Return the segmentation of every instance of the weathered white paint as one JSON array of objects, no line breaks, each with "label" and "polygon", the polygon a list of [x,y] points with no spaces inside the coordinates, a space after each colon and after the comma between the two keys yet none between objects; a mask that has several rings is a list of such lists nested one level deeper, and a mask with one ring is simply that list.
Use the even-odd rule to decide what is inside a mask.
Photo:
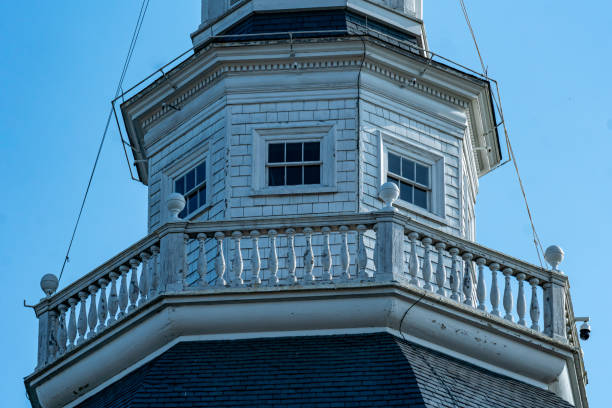
[{"label": "weathered white paint", "polygon": [[[412,333],[411,339],[505,375],[547,387],[570,401],[582,391],[575,369],[580,358],[566,339],[566,278],[559,273],[545,272],[476,245],[474,208],[479,178],[498,162],[488,84],[394,48],[355,38],[334,41],[276,42],[268,44],[214,45],[189,59],[180,68],[121,106],[132,142],[147,161],[141,174],[149,187],[149,237],[74,286],[52,309],[39,308],[39,370],[26,380],[44,406],[64,405],[116,377],[180,339],[383,331]],[[197,45],[254,11],[344,6],[416,34],[426,43],[420,16],[421,0],[314,0],[308,4],[286,0],[256,0],[236,2],[224,1],[205,3],[202,28],[192,37]],[[320,140],[323,172],[321,186],[266,187],[264,143],[276,140]],[[433,186],[431,212],[397,200],[396,185],[386,187],[386,155],[389,150],[431,165]],[[172,197],[174,179],[205,159],[207,168],[207,204],[184,222],[176,218],[185,202]],[[185,279],[192,265],[203,277],[207,261],[214,261],[217,276],[213,289],[202,282],[190,288]],[[496,272],[502,268],[506,279],[503,302],[507,319],[500,319]],[[526,327],[525,279],[532,285],[530,312],[532,330]],[[492,313],[487,315],[485,265],[492,271],[491,301]],[[538,333],[540,285],[543,289],[544,333]],[[519,289],[515,310],[510,279],[518,278]],[[560,252],[551,248],[548,257],[556,270]],[[105,287],[111,281],[108,322]],[[206,251],[206,238],[214,245],[214,260]],[[64,327],[69,304],[71,321]],[[216,219],[215,225],[196,222]],[[513,324],[515,312],[521,325]],[[115,289],[120,276],[119,297]],[[478,266],[477,280],[473,260]]]},{"label": "weathered white paint", "polygon": [[[394,285],[362,282],[358,284],[339,283],[330,288],[325,283],[306,292],[298,288],[294,291],[288,287],[281,291],[273,288],[253,292],[247,289],[239,289],[210,296],[211,290],[193,293],[189,296],[166,295],[139,309],[66,359],[53,366],[53,369],[40,371],[29,380],[43,406],[62,406],[139,361],[180,336],[215,335],[235,335],[254,332],[284,335],[310,331],[384,328],[398,330],[402,320],[401,330],[427,343],[431,343],[511,373],[515,376],[546,384],[557,382],[565,366],[572,358],[571,348],[561,342],[554,342],[527,329],[522,332],[510,329],[503,319],[492,320],[480,311],[445,300],[430,292]],[[402,321],[404,312],[411,307],[409,316]]]}]

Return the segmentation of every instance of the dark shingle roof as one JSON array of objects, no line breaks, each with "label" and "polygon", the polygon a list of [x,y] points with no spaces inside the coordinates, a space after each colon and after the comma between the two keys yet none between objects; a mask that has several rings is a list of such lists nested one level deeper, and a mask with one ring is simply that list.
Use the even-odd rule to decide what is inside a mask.
[{"label": "dark shingle roof", "polygon": [[187,342],[180,343],[145,365],[80,404],[80,408],[203,407],[329,407],[386,406],[453,408],[554,408],[572,407],[551,392],[496,374],[384,333],[373,334],[270,338],[238,340]]},{"label": "dark shingle roof", "polygon": [[288,32],[293,32],[292,38],[330,37],[355,34],[359,35],[364,33],[364,29],[372,30],[397,39],[410,42],[416,45],[417,41],[416,36],[398,30],[390,26],[365,17],[356,13],[350,12],[345,9],[331,9],[327,10],[314,10],[306,11],[253,13],[220,34],[228,37],[216,39],[218,42],[259,40],[264,39],[288,39]]}]

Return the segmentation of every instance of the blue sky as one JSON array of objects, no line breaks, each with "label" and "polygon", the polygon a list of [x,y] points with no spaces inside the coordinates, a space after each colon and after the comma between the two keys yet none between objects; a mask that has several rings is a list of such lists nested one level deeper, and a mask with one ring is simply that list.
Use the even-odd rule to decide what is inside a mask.
[{"label": "blue sky", "polygon": [[[28,407],[22,380],[36,365],[37,322],[32,311],[21,306],[24,299],[33,304],[42,296],[38,283],[42,274],[59,272],[140,5],[140,0],[88,2],[70,0],[61,2],[1,2],[0,7],[0,36],[3,40],[0,69],[0,187],[4,194],[0,206],[0,271],[4,283],[0,303],[4,315],[3,334],[0,338],[0,394],[6,407]],[[612,4],[602,0],[577,3],[573,1],[503,2],[468,0],[467,4],[490,75],[500,82],[505,116],[542,245],[559,244],[567,253],[562,268],[570,277],[575,314],[592,316],[593,337],[583,345],[590,382],[588,391],[591,407],[610,406],[608,385],[610,320],[605,304],[609,296],[609,267],[604,256],[609,251],[612,162],[612,117],[610,67],[612,61],[611,26]],[[106,143],[62,284],[71,282],[146,234],[146,188],[130,179],[117,133],[113,128]],[[477,240],[485,245],[537,264],[527,216],[512,164],[508,164],[481,179],[477,207]],[[152,0],[126,80],[126,86],[136,82],[191,46],[189,35],[198,25],[200,16],[199,0],[162,1]],[[457,1],[425,1],[425,17],[431,50],[476,69],[480,67]]]}]

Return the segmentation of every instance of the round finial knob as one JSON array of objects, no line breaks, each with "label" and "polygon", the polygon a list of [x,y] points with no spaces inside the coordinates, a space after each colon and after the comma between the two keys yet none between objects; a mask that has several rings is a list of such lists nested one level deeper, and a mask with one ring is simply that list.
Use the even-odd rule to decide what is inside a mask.
[{"label": "round finial knob", "polygon": [[46,296],[51,296],[57,290],[59,283],[59,281],[57,277],[53,274],[45,274],[41,279],[40,286]]},{"label": "round finial knob", "polygon": [[561,247],[554,245],[548,247],[545,251],[544,256],[546,260],[555,271],[558,271],[558,267],[564,259],[564,252]]},{"label": "round finial knob", "polygon": [[185,207],[186,202],[184,196],[176,192],[169,195],[167,201],[167,207],[171,215],[171,221],[179,221],[180,219],[178,215]]},{"label": "round finial knob", "polygon": [[385,207],[381,210],[388,211],[396,211],[394,207],[393,208],[393,203],[398,199],[400,192],[399,187],[395,183],[391,182],[385,182],[380,188],[379,197],[384,201]]}]

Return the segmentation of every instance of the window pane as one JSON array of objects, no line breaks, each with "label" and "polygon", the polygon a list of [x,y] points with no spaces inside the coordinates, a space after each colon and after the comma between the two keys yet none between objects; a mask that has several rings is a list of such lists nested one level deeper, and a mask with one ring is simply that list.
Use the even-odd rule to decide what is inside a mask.
[{"label": "window pane", "polygon": [[196,169],[196,181],[197,186],[206,180],[206,162],[202,162]]},{"label": "window pane", "polygon": [[289,166],[285,169],[287,169],[287,175],[286,173],[287,179],[287,185],[299,185],[303,184],[302,181],[302,166]]},{"label": "window pane", "polygon": [[188,215],[187,212],[187,206],[178,214],[179,218],[184,218]]},{"label": "window pane", "polygon": [[272,167],[268,169],[269,173],[269,186],[280,186],[285,185],[285,168],[283,167]]},{"label": "window pane", "polygon": [[194,188],[195,186],[195,168],[185,175],[185,191],[188,192]]},{"label": "window pane", "polygon": [[421,165],[417,163],[416,166],[416,181],[419,183],[429,187],[430,186],[429,177],[429,168],[425,166]]},{"label": "window pane", "polygon": [[316,165],[314,166],[305,166],[304,169],[304,184],[320,184],[320,174],[321,170],[320,169],[321,165]]},{"label": "window pane", "polygon": [[425,209],[429,208],[428,207],[428,202],[427,191],[416,187],[414,189],[414,204]]},{"label": "window pane", "polygon": [[197,192],[189,196],[187,204],[188,209],[188,213],[190,214],[194,212],[198,209],[198,199]]},{"label": "window pane", "polygon": [[176,192],[183,195],[185,193],[184,184],[184,179],[182,176],[181,178],[175,181],[175,192]]},{"label": "window pane", "polygon": [[415,172],[414,168],[415,164],[413,161],[403,158],[402,159],[402,176],[410,180],[415,180]]},{"label": "window pane", "polygon": [[401,175],[401,161],[400,157],[390,153],[388,155],[388,171],[394,173],[398,175]]},{"label": "window pane", "polygon": [[282,143],[278,143],[276,144],[269,144],[268,147],[268,162],[271,163],[275,163],[284,162],[284,144]]},{"label": "window pane", "polygon": [[402,182],[400,185],[400,199],[411,203],[413,202],[413,187],[410,185]]},{"label": "window pane", "polygon": [[287,143],[286,146],[286,162],[301,162],[302,160],[302,143]]},{"label": "window pane", "polygon": [[199,197],[199,207],[201,207],[205,205],[206,203],[206,186],[204,185],[199,191],[198,193]]},{"label": "window pane", "polygon": [[392,182],[398,186],[398,189],[400,185],[398,180],[394,179],[395,178],[388,177],[387,181]]},{"label": "window pane", "polygon": [[320,159],[320,142],[307,142],[309,143],[304,143],[304,161],[319,161]]}]

